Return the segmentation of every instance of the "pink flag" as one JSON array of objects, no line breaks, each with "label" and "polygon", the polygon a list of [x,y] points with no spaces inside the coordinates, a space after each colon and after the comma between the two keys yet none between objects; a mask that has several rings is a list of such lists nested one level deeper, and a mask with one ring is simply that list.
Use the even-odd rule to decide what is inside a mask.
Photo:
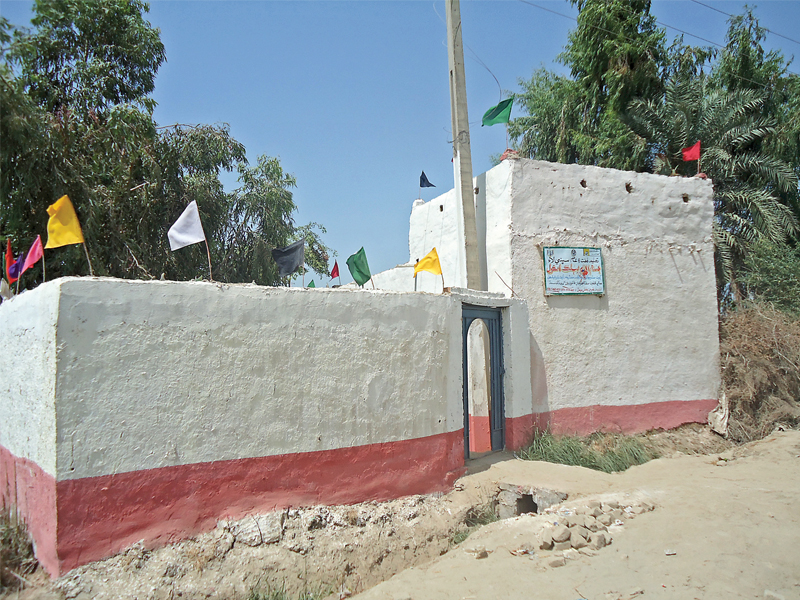
[{"label": "pink flag", "polygon": [[38,234],[37,237],[27,254],[27,256],[21,272],[24,272],[34,265],[38,261],[42,259],[43,255],[43,250],[41,238]]}]

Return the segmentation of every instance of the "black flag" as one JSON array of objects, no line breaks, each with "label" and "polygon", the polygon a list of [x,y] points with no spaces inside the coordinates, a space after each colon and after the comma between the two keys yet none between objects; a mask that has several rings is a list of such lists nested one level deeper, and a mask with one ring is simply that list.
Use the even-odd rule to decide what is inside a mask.
[{"label": "black flag", "polygon": [[276,248],[272,250],[272,256],[279,268],[279,274],[281,277],[290,275],[296,271],[304,262],[304,239],[302,239],[284,248]]},{"label": "black flag", "polygon": [[432,187],[436,187],[434,184],[430,183],[427,177],[424,172],[421,173],[420,180],[420,188]]}]

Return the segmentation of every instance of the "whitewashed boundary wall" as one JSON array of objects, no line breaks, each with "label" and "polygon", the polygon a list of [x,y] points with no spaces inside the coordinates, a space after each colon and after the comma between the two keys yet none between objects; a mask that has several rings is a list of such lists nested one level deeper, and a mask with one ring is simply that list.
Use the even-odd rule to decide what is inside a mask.
[{"label": "whitewashed boundary wall", "polygon": [[[95,278],[66,278],[46,283],[0,306],[0,330],[6,333],[0,361],[3,401],[0,405],[0,489],[4,503],[15,502],[31,526],[39,558],[51,574],[58,574],[144,539],[152,545],[190,536],[213,527],[217,520],[293,505],[356,502],[446,489],[464,467],[461,302],[497,302],[468,294],[436,295],[363,290],[266,288],[253,285],[129,281]],[[506,344],[516,358],[506,367],[511,411],[515,405],[514,367],[522,376],[516,391],[530,404],[527,345],[507,335]],[[500,298],[508,318],[527,323],[524,303]]]}]

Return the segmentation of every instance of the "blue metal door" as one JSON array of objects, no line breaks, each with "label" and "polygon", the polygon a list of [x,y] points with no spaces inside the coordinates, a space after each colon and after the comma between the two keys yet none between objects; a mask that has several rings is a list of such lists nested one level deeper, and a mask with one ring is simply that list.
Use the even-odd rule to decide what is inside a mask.
[{"label": "blue metal door", "polygon": [[468,334],[470,326],[474,320],[481,319],[486,325],[489,337],[490,371],[490,382],[489,387],[491,399],[490,424],[491,450],[502,450],[504,446],[504,430],[505,420],[503,386],[503,375],[505,371],[503,366],[501,309],[482,307],[464,304],[462,308],[462,341],[464,433],[465,458],[469,458],[469,408],[468,353]]}]

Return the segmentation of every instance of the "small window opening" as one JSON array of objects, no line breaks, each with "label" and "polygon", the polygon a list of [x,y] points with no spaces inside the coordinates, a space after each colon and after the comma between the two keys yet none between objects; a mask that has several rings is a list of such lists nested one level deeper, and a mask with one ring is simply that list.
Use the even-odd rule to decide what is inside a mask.
[{"label": "small window opening", "polygon": [[440,208],[440,212],[443,212],[443,205],[440,205],[439,208]]},{"label": "small window opening", "polygon": [[689,195],[684,193],[683,195],[682,193],[682,198],[684,203],[688,203],[690,199]]},{"label": "small window opening", "polygon": [[587,186],[586,180],[584,179],[583,178],[580,182],[580,185],[584,188],[588,187]]},{"label": "small window opening", "polygon": [[538,508],[531,494],[523,494],[516,502],[517,514],[520,515],[528,513],[538,513]]},{"label": "small window opening", "polygon": [[627,193],[632,193],[633,189],[632,184],[629,182],[628,181],[625,185],[625,190],[626,188]]}]

